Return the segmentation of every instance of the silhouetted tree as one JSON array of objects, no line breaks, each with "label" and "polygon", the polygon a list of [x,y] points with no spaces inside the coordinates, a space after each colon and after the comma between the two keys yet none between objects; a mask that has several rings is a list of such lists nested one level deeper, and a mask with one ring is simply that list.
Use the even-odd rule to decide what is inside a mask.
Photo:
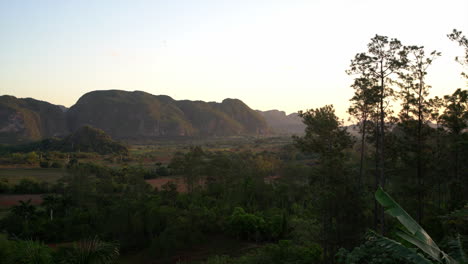
[{"label": "silhouetted tree", "polygon": [[[377,147],[377,157],[378,159],[377,168],[380,186],[385,186],[386,181],[385,174],[385,166],[384,162],[385,158],[384,152],[385,146],[385,140],[386,119],[389,109],[388,107],[392,96],[395,94],[391,84],[393,83],[398,73],[406,64],[406,51],[400,41],[396,39],[389,39],[385,36],[376,35],[370,42],[366,52],[356,54],[350,65],[349,73],[353,73],[367,76],[373,80],[377,80],[379,89],[378,97],[379,113],[379,125],[376,143]],[[382,234],[384,230],[384,213],[382,209],[380,213],[381,225]]]},{"label": "silhouetted tree", "polygon": [[363,174],[364,162],[366,135],[368,130],[373,128],[368,126],[369,119],[370,119],[376,108],[377,102],[378,97],[377,96],[379,91],[374,79],[363,77],[358,77],[354,82],[352,86],[355,91],[354,96],[349,100],[353,103],[348,109],[348,113],[356,120],[359,126],[359,130],[361,134],[360,163],[359,171],[358,184],[360,186],[362,182]]},{"label": "silhouetted tree", "polygon": [[[453,29],[452,33],[448,34],[449,39],[456,42],[463,48],[464,48],[464,58],[456,57],[455,60],[460,63],[460,64],[466,68],[468,68],[468,39],[466,36],[462,35],[462,31],[459,31],[455,29]],[[461,75],[468,79],[468,73],[462,71]]]},{"label": "silhouetted tree", "polygon": [[[436,57],[440,56],[440,52],[432,51],[428,57],[425,53],[424,47],[420,46],[406,46],[407,54],[407,60],[406,71],[399,74],[403,81],[401,84],[401,96],[403,103],[402,111],[400,114],[401,123],[410,134],[415,134],[415,143],[416,162],[418,189],[417,193],[418,207],[418,221],[421,222],[423,216],[424,188],[424,173],[423,150],[427,133],[423,133],[423,128],[427,127],[427,123],[430,117],[430,107],[428,99],[426,98],[429,94],[429,90],[430,86],[425,83],[425,79],[428,68]],[[414,143],[409,142],[409,145],[414,145]]]}]

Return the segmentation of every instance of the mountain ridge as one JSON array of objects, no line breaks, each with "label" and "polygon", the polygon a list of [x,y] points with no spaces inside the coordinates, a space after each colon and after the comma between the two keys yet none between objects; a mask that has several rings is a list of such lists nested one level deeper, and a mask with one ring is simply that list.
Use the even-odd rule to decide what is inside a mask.
[{"label": "mountain ridge", "polygon": [[[208,137],[250,135],[270,135],[279,131],[277,124],[271,123],[276,120],[268,118],[274,110],[264,112],[252,109],[239,99],[227,98],[220,102],[212,102],[184,100],[176,100],[166,95],[155,95],[142,91],[104,90],[98,90],[89,92],[81,96],[75,104],[69,108],[30,98],[18,98],[6,95],[0,97],[0,143],[13,144],[43,139],[49,137],[63,137],[87,125],[102,130],[113,138],[121,140],[147,138],[182,137]],[[290,121],[283,124],[297,126],[297,121]]]}]

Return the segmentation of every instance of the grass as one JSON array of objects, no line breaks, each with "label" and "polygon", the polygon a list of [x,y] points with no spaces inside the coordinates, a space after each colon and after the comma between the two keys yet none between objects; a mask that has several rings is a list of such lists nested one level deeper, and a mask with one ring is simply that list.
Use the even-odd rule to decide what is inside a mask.
[{"label": "grass", "polygon": [[50,183],[54,183],[63,176],[65,172],[64,169],[50,168],[10,168],[6,169],[0,169],[0,179],[7,179],[10,185],[15,185],[23,179],[27,178],[32,179],[39,181],[44,181]]}]

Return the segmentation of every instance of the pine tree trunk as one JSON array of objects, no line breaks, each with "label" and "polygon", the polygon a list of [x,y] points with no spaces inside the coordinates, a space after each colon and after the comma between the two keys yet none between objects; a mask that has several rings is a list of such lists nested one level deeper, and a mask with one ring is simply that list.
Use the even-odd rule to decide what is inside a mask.
[{"label": "pine tree trunk", "polygon": [[367,122],[365,118],[363,121],[361,136],[361,144],[360,163],[360,168],[358,181],[358,185],[361,190],[362,183],[363,173],[363,165],[364,161],[365,145],[366,128],[366,124]]},{"label": "pine tree trunk", "polygon": [[[384,148],[385,126],[385,121],[384,102],[385,92],[384,81],[384,77],[383,66],[381,62],[381,83],[380,106],[380,131],[378,139],[379,139],[379,158],[378,156],[379,163],[379,167],[380,185],[385,189],[385,185],[384,162]],[[385,225],[384,210],[382,206],[380,211],[381,229],[381,234],[384,235]]]},{"label": "pine tree trunk", "polygon": [[[378,171],[379,167],[379,158],[378,154],[379,144],[379,140],[376,140],[375,145],[376,143],[375,150],[376,148],[375,155],[375,163],[374,182],[374,189],[377,190],[379,185],[379,175]],[[379,204],[376,199],[372,199],[374,200],[374,230],[378,230],[379,218]],[[376,135],[380,134],[379,133],[379,126],[377,121],[375,129]]]},{"label": "pine tree trunk", "polygon": [[421,223],[423,216],[423,184],[422,161],[422,106],[422,93],[423,83],[421,78],[419,83],[418,104],[418,116],[417,139],[417,169],[418,191],[418,222]]}]

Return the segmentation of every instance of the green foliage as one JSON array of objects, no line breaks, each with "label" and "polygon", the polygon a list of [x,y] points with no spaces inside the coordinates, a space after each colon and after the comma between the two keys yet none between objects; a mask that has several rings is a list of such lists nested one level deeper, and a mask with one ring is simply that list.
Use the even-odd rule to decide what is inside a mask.
[{"label": "green foliage", "polygon": [[451,237],[449,238],[447,243],[448,247],[448,251],[447,249],[448,254],[461,263],[468,263],[468,260],[466,248],[463,244],[466,244],[466,237],[463,236],[459,234],[458,233],[455,237]]},{"label": "green foliage", "polygon": [[338,253],[336,257],[337,259],[337,263],[344,264],[357,264],[361,263],[378,264],[386,264],[399,263],[406,264],[413,263],[428,264],[433,263],[412,249],[410,249],[395,241],[379,235],[373,232],[369,232],[366,238],[366,242],[355,248],[350,252],[342,248]]},{"label": "green foliage", "polygon": [[[385,212],[394,217],[405,227],[405,232],[399,232],[397,233],[401,238],[417,247],[435,260],[440,263],[457,263],[454,259],[441,250],[438,246],[421,226],[396,202],[380,187],[375,194],[376,199],[386,210]],[[393,249],[395,247],[387,246]]]},{"label": "green foliage", "polygon": [[[50,152],[58,151],[63,152],[93,152],[101,154],[115,154],[128,155],[128,148],[122,144],[115,141],[103,131],[89,126],[84,126],[77,130],[73,133],[62,139],[54,138],[49,138],[26,144],[4,147],[2,151],[7,152],[14,153],[12,158],[18,164],[21,158],[17,152],[29,152],[23,157],[24,161],[30,164],[37,163],[39,156],[33,151]],[[41,161],[41,167],[49,167],[48,161]]]},{"label": "green foliage", "polygon": [[266,226],[265,220],[261,217],[257,216],[253,214],[246,213],[242,207],[236,207],[231,215],[228,220],[228,228],[232,234],[241,238],[246,239],[258,241],[265,230]]},{"label": "green foliage", "polygon": [[449,131],[455,135],[459,135],[467,127],[468,117],[468,90],[457,89],[452,95],[448,95],[444,96],[446,107],[444,112],[441,117],[442,122]]},{"label": "green foliage", "polygon": [[204,264],[294,264],[303,264],[318,263],[321,259],[322,253],[322,249],[316,244],[308,246],[309,247],[295,245],[290,241],[282,240],[275,244],[270,244],[263,247],[241,257],[237,258],[230,258],[226,256],[215,256],[207,260]]},{"label": "green foliage", "polygon": [[295,137],[296,145],[302,150],[306,152],[311,152],[311,151],[321,154],[323,160],[334,158],[338,158],[342,155],[343,150],[351,146],[352,142],[351,138],[346,130],[340,125],[342,125],[335,113],[334,109],[332,105],[328,105],[321,108],[308,110],[307,112],[299,112],[299,116],[303,119],[304,124],[306,125],[305,136],[303,137]]},{"label": "green foliage", "polygon": [[13,192],[17,194],[39,194],[48,192],[49,188],[48,189],[48,184],[45,182],[39,182],[33,179],[25,178],[24,178],[17,184],[13,186]]},{"label": "green foliage", "polygon": [[7,240],[5,236],[0,236],[0,259],[2,264],[53,264],[53,259],[52,252],[50,248],[42,243],[30,240],[25,241],[19,240]]},{"label": "green foliage", "polygon": [[9,192],[10,189],[8,179],[2,178],[0,180],[0,194]]},{"label": "green foliage", "polygon": [[96,237],[88,239],[82,240],[74,244],[72,248],[63,250],[61,258],[61,261],[68,264],[110,264],[115,262],[119,255],[119,248],[117,244],[103,241]]}]

